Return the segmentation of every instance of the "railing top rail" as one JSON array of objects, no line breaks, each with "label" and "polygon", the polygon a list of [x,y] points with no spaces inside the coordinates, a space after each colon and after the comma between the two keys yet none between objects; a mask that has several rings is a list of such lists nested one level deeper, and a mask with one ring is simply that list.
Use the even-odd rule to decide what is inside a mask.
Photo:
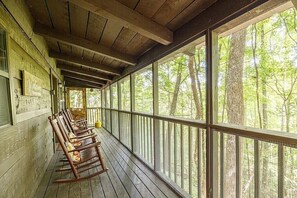
[{"label": "railing top rail", "polygon": [[282,144],[291,147],[297,148],[297,134],[290,133],[286,132],[282,132],[265,129],[259,129],[248,127],[234,125],[226,124],[215,124],[210,126],[213,129],[219,132],[224,132],[222,133],[230,134],[253,139],[257,139],[263,141],[269,142],[277,144]]}]

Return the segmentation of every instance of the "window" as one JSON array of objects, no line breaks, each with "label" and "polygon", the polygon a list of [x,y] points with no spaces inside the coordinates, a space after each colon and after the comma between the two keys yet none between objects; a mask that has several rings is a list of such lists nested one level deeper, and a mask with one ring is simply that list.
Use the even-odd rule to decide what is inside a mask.
[{"label": "window", "polygon": [[102,96],[101,94],[102,99],[101,97],[102,103],[102,108],[105,108],[105,89],[102,89],[101,92]]},{"label": "window", "polygon": [[120,106],[119,106],[121,110],[125,110],[130,111],[130,78],[129,78],[130,76],[127,77],[123,79],[124,80],[119,81],[120,95],[119,93],[120,101]]},{"label": "window", "polygon": [[152,115],[153,111],[153,107],[152,109],[153,103],[153,92],[152,73],[152,66],[149,66],[137,72],[132,75],[132,79],[134,79],[135,93],[134,99],[135,103],[135,108],[134,110],[138,112],[151,113]]},{"label": "window", "polygon": [[70,102],[70,108],[83,108],[83,91],[81,90],[69,90]]},{"label": "window", "polygon": [[[229,126],[237,130],[236,135],[219,132],[219,161],[218,165],[220,172],[219,184],[221,197],[253,197],[255,193],[259,193],[258,197],[295,197],[297,188],[296,165],[296,149],[288,147],[281,143],[267,140],[266,134],[272,135],[279,134],[279,131],[290,133],[290,137],[295,138],[297,131],[297,56],[297,14],[296,9],[287,7],[288,3],[277,9],[272,10],[265,14],[226,32],[221,32],[218,28],[218,33],[217,54],[218,65],[216,73],[217,87],[214,98],[217,107],[215,111],[218,125]],[[263,138],[256,139],[241,137],[240,128],[244,128],[262,136]],[[241,193],[239,196],[236,191]]]},{"label": "window", "polygon": [[203,37],[189,46],[179,50],[179,51],[159,62],[158,66],[159,110],[160,115],[171,116],[190,119],[205,120],[205,109],[206,87],[206,78],[205,74],[206,62],[206,49]]},{"label": "window", "polygon": [[7,60],[6,37],[5,31],[0,29],[0,91],[1,95],[0,104],[0,126],[11,124],[10,97],[9,80]]},{"label": "window", "polygon": [[118,100],[117,87],[117,83],[115,83],[111,85],[111,89],[112,99],[111,97],[112,101],[112,105],[111,108],[114,109],[118,109]]},{"label": "window", "polygon": [[219,58],[218,81],[218,122],[252,127],[257,128],[297,133],[297,99],[297,44],[297,29],[296,25],[297,17],[296,9],[292,8],[281,12],[277,13],[266,19],[258,22],[231,34],[219,38],[218,44],[220,57]]},{"label": "window", "polygon": [[86,90],[87,106],[89,108],[96,107],[100,107],[101,104],[100,91],[99,89],[87,88]]},{"label": "window", "polygon": [[106,107],[105,105],[106,108],[110,108],[110,87],[109,85],[106,89],[105,87],[105,99],[106,99],[105,103]]}]

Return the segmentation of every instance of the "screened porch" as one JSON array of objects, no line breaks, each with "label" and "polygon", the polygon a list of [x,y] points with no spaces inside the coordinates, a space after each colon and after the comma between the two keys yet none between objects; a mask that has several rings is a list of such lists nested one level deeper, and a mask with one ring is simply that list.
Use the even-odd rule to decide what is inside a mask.
[{"label": "screened porch", "polygon": [[169,197],[226,198],[297,198],[297,0],[95,0],[0,0],[0,197],[111,197]]}]

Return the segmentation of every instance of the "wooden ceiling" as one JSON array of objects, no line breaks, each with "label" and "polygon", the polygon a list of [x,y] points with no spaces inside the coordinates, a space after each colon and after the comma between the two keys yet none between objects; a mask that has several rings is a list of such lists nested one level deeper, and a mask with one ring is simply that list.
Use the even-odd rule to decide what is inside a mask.
[{"label": "wooden ceiling", "polygon": [[167,45],[174,41],[173,35],[175,31],[217,1],[215,0],[107,0],[25,0],[36,22],[34,30],[35,33],[44,37],[49,45],[50,50],[49,55],[57,60],[57,66],[62,70],[65,77],[66,85],[85,86],[101,86],[121,74],[125,67],[132,65],[137,65],[138,58],[157,44]]}]

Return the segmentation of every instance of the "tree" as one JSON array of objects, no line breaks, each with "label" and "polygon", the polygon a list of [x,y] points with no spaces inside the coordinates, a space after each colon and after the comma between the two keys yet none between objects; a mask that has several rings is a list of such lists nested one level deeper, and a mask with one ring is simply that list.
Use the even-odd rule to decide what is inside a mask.
[{"label": "tree", "polygon": [[[231,35],[230,49],[227,78],[227,107],[228,123],[232,124],[243,125],[244,123],[244,111],[243,88],[243,84],[242,80],[243,74],[243,66],[246,35],[246,31],[247,30],[243,29]],[[236,160],[235,149],[236,142],[234,136],[227,136],[225,147],[225,166],[224,168],[225,176],[224,180],[226,184],[224,190],[224,197],[236,197],[236,174],[241,174],[236,172],[235,164]]]}]

